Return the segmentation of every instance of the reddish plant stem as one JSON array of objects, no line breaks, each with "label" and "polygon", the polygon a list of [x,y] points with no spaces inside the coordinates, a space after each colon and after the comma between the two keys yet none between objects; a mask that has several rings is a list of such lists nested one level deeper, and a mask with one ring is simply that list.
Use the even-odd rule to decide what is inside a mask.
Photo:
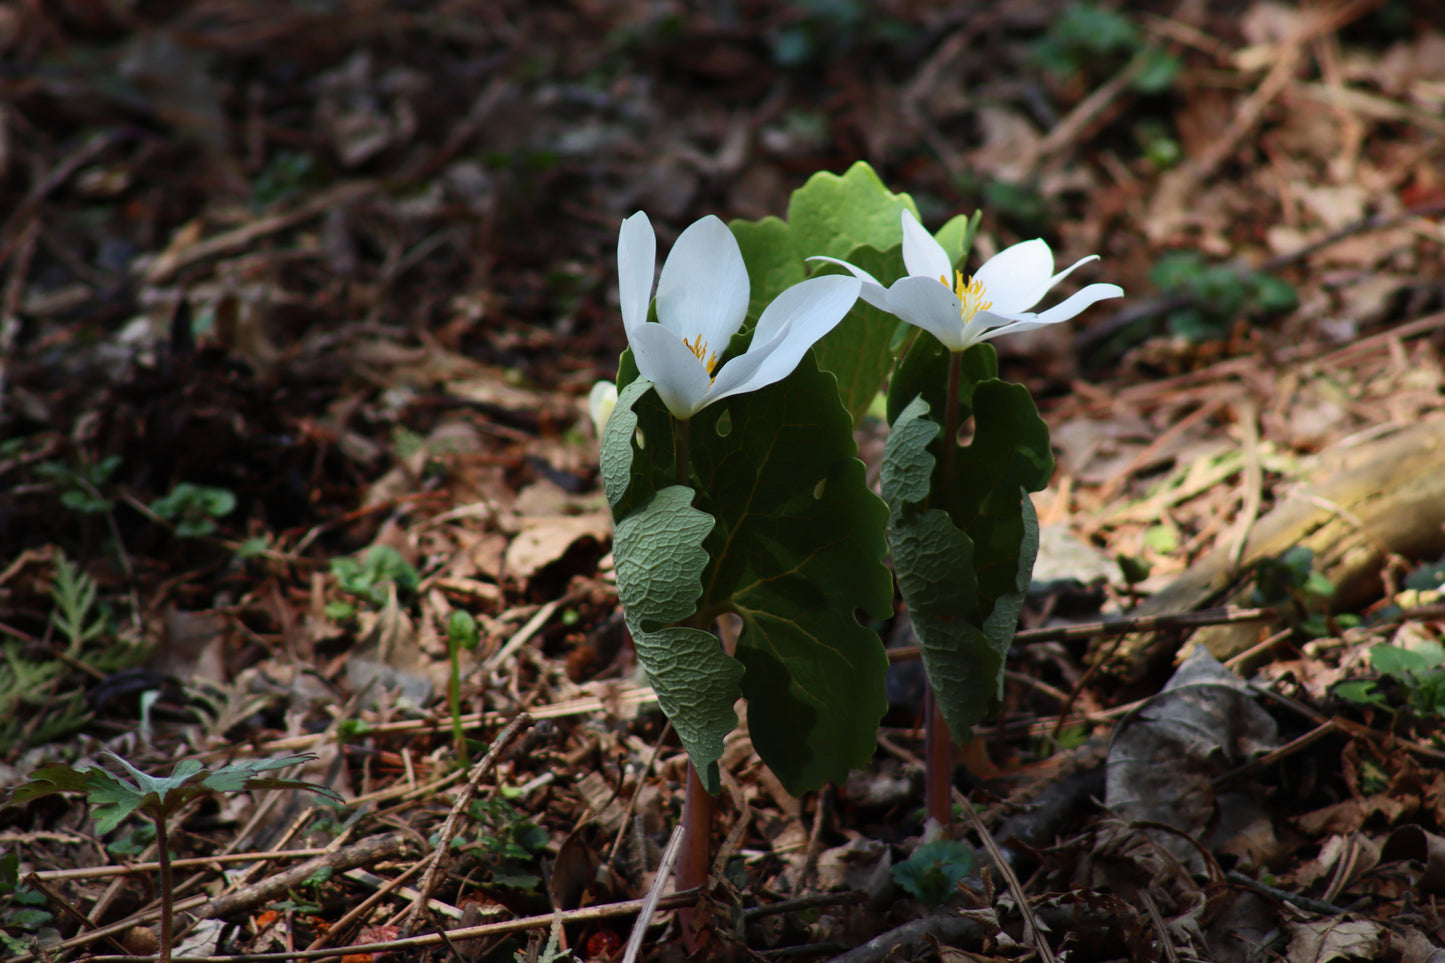
[{"label": "reddish plant stem", "polygon": [[925,811],[928,819],[937,821],[941,827],[947,828],[951,824],[952,810],[952,745],[950,735],[938,705],[937,699],[930,684],[925,694],[925,743],[924,748],[925,770]]},{"label": "reddish plant stem", "polygon": [[[952,751],[951,738],[930,679],[925,696],[925,811],[928,819],[936,820],[941,827],[947,828],[951,822]],[[961,352],[950,352],[942,443],[942,471],[939,480],[941,501],[956,526],[962,527],[957,511],[955,494],[957,481],[956,468],[959,393],[961,376]]]},{"label": "reddish plant stem", "polygon": [[713,801],[701,782],[700,776],[693,765],[688,763],[688,777],[683,814],[684,839],[678,857],[676,876],[676,890],[681,891],[706,885],[711,858],[710,845]]}]

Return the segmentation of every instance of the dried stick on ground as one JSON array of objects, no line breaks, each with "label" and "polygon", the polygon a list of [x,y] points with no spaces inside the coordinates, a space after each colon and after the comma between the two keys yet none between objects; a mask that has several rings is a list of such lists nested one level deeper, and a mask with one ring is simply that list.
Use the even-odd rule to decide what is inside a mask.
[{"label": "dried stick on ground", "polygon": [[398,858],[406,854],[411,845],[411,841],[401,834],[387,834],[369,838],[340,850],[319,856],[286,870],[274,874],[255,884],[212,900],[197,908],[193,915],[199,919],[227,919],[250,911],[287,893],[322,868],[329,868],[336,874]]},{"label": "dried stick on ground", "polygon": [[456,803],[440,831],[436,846],[427,858],[429,863],[426,875],[419,887],[420,898],[412,905],[402,929],[403,934],[410,935],[424,910],[442,873],[451,842],[459,831],[466,814],[482,783],[496,763],[501,753],[519,733],[532,724],[532,718],[524,712],[513,719],[495,739],[486,754],[475,766],[468,782],[459,793]]}]

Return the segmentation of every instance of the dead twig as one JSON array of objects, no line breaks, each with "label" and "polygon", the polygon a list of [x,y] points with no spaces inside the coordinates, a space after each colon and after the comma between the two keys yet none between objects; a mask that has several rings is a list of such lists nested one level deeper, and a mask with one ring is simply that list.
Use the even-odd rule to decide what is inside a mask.
[{"label": "dead twig", "polygon": [[1084,130],[1124,93],[1139,75],[1148,61],[1148,52],[1142,52],[1133,58],[1121,70],[1078,103],[1035,147],[1031,166],[1037,168],[1045,163],[1061,150],[1081,137]]},{"label": "dead twig", "polygon": [[997,871],[1004,877],[1007,886],[1025,920],[1024,942],[1031,942],[1040,959],[1045,963],[1058,963],[1058,958],[1044,936],[1044,929],[1040,925],[1022,885],[1012,867],[979,817],[972,804],[957,789],[953,789],[954,803],[960,804],[964,814],[981,840]]},{"label": "dead twig", "polygon": [[642,946],[646,931],[662,897],[663,893],[672,877],[673,868],[680,850],[682,838],[682,826],[677,824],[674,828],[655,873],[653,882],[639,912],[622,958],[622,963],[635,963]]},{"label": "dead twig", "polygon": [[[310,950],[213,956],[174,956],[171,963],[282,963],[303,959],[320,959],[357,954],[384,954],[399,950],[418,949],[442,944],[446,940],[440,932],[390,941]],[[645,899],[631,900],[451,930],[444,935],[455,941],[549,927],[560,917],[564,923],[577,923],[632,915],[643,910]],[[692,905],[697,899],[696,893],[689,892],[660,897],[656,908],[668,909]],[[92,956],[93,963],[154,963],[154,956]],[[33,953],[6,963],[30,963],[36,959]],[[132,925],[132,921],[109,929],[114,932]]]},{"label": "dead twig", "polygon": [[230,919],[280,897],[324,867],[339,873],[403,856],[411,848],[411,841],[401,834],[387,834],[366,839],[344,849],[324,854],[292,868],[276,873],[249,887],[207,901],[191,914],[198,919]]},{"label": "dead twig", "polygon": [[162,284],[170,280],[182,269],[201,261],[250,248],[261,238],[288,229],[336,208],[356,201],[375,191],[378,185],[371,181],[350,181],[341,183],[316,195],[293,210],[269,216],[214,237],[191,244],[169,248],[143,267],[143,282],[148,285]]},{"label": "dead twig", "polygon": [[1257,420],[1258,415],[1253,403],[1246,399],[1239,404],[1238,419],[1242,434],[1241,444],[1245,460],[1243,484],[1243,502],[1235,533],[1231,537],[1230,562],[1237,573],[1240,566],[1244,551],[1261,506],[1263,478],[1260,462],[1260,435]]},{"label": "dead twig", "polygon": [[525,729],[531,726],[533,718],[524,712],[513,719],[494,740],[485,756],[474,766],[470,779],[458,795],[456,802],[438,834],[436,845],[424,861],[428,864],[427,873],[418,889],[420,898],[413,904],[402,927],[402,932],[407,935],[413,930],[441,876],[452,839],[456,836],[483,781],[490,773],[504,749]]},{"label": "dead twig", "polygon": [[[1015,634],[1014,641],[1017,645],[1049,641],[1069,641],[1115,635],[1126,635],[1138,632],[1172,630],[1185,630],[1205,626],[1235,624],[1276,620],[1280,616],[1274,609],[1225,607],[1197,611],[1154,616],[1132,616],[1067,626],[1022,630]],[[915,645],[890,649],[888,653],[890,662],[910,661],[921,657],[921,649]]]}]

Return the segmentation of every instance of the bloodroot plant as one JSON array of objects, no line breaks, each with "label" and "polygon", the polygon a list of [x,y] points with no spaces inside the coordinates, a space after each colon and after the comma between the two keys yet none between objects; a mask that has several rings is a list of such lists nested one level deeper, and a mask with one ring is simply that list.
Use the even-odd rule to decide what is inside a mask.
[{"label": "bloodroot plant", "polygon": [[[840,780],[872,757],[885,700],[886,655],[879,634],[859,619],[885,620],[892,614],[893,580],[883,561],[889,552],[920,640],[932,687],[926,711],[928,816],[945,826],[950,822],[948,730],[960,739],[1000,702],[1004,664],[1037,552],[1039,530],[1028,495],[1047,484],[1053,468],[1048,432],[1026,387],[1000,381],[990,338],[1066,320],[1098,300],[1123,294],[1115,284],[1092,284],[1040,314],[1031,310],[1044,294],[1090,257],[1055,275],[1052,254],[1042,239],[1009,247],[967,278],[961,271],[979,216],[953,218],[932,236],[920,225],[912,199],[888,191],[865,163],[839,176],[820,172],[792,195],[787,217],[730,224],[708,216],[682,231],[667,258],[652,296],[657,247],[650,221],[640,212],[622,222],[618,251],[620,308],[628,340],[615,387],[601,383],[588,401],[601,435],[601,474],[615,524],[614,553],[619,597],[642,666],[691,760],[676,887],[690,889],[707,881],[711,796],[719,791],[723,738],[737,726],[734,704],[745,698],[752,746],[794,795]],[[890,431],[881,478],[882,500],[870,489],[852,435],[887,379]],[[742,625],[735,639],[719,629],[725,616]],[[960,446],[960,425],[972,418],[973,441]],[[688,916],[691,946],[698,946],[697,918]]]}]

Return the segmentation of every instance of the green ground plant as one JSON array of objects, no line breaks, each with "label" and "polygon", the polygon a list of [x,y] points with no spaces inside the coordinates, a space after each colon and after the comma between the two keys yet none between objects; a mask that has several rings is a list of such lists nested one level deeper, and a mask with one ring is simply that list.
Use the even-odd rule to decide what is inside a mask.
[{"label": "green ground plant", "polygon": [[969,876],[974,870],[976,859],[972,849],[964,843],[956,840],[939,840],[918,846],[908,860],[895,865],[891,870],[894,881],[911,895],[931,908],[940,905],[957,893],[958,883]]},{"label": "green ground plant", "polygon": [[236,496],[230,489],[180,482],[168,494],[152,501],[150,508],[157,516],[171,523],[176,536],[182,538],[203,538],[214,534],[218,529],[217,519],[230,515],[236,507]]},{"label": "green ground plant", "polygon": [[[376,607],[387,605],[390,587],[394,584],[400,596],[407,597],[420,585],[420,576],[415,567],[405,561],[396,549],[385,545],[376,545],[369,549],[361,560],[349,556],[330,560],[330,571],[342,590]],[[351,602],[333,601],[327,605],[327,617],[339,619],[352,618],[356,613],[356,608]]]},{"label": "green ground plant", "polygon": [[270,789],[306,789],[341,802],[341,797],[329,788],[309,782],[272,776],[267,774],[316,758],[308,754],[238,762],[209,770],[194,758],[177,763],[169,777],[157,777],[141,771],[116,753],[105,752],[130,778],[98,766],[49,765],[33,772],[24,784],[0,791],[0,810],[22,806],[37,799],[56,794],[77,794],[88,798],[97,833],[102,836],[114,831],[125,818],[137,812],[149,819],[154,829],[158,855],[161,909],[159,963],[169,963],[173,940],[173,891],[170,862],[169,821],[191,803],[208,795]]},{"label": "green ground plant", "polygon": [[97,583],[62,552],[56,550],[51,591],[53,607],[49,620],[66,645],[48,658],[43,649],[9,637],[0,642],[0,754],[9,754],[22,745],[47,743],[79,728],[91,717],[83,686],[65,684],[77,666],[102,675],[116,672],[135,664],[144,656],[144,648],[117,637],[113,619],[100,597]]},{"label": "green ground plant", "polygon": [[468,813],[480,828],[477,838],[469,841],[460,837],[452,841],[455,849],[473,852],[487,867],[490,884],[525,891],[533,891],[543,881],[538,872],[537,859],[549,843],[546,830],[521,812],[506,799],[506,788],[497,796],[473,802]]},{"label": "green ground plant", "polygon": [[62,506],[69,510],[86,515],[103,514],[113,509],[114,501],[101,493],[121,464],[120,456],[111,455],[94,463],[72,466],[56,461],[42,462],[36,465],[34,471],[38,477],[51,481],[60,487],[59,498]]},{"label": "green ground plant", "polygon": [[1231,265],[1210,264],[1196,251],[1175,251],[1161,256],[1150,271],[1150,278],[1162,291],[1187,296],[1188,303],[1170,312],[1166,320],[1170,332],[1195,342],[1205,342],[1226,337],[1232,324],[1243,317],[1266,318],[1292,311],[1298,304],[1298,298],[1292,286],[1277,277]]},{"label": "green ground plant", "polygon": [[[1410,647],[1391,644],[1379,644],[1371,648],[1368,657],[1371,667],[1383,676],[1393,681],[1404,695],[1405,703],[1416,715],[1432,719],[1445,716],[1445,647],[1437,640],[1424,640]],[[1353,680],[1335,685],[1334,692],[1349,702],[1389,710],[1394,708],[1387,699],[1378,682],[1373,680]]]},{"label": "green ground plant", "polygon": [[447,645],[450,663],[448,701],[452,723],[454,742],[459,762],[463,768],[470,769],[471,763],[470,749],[461,722],[461,651],[475,651],[479,644],[479,631],[475,618],[468,612],[459,609],[453,611],[448,623],[447,636]]}]

